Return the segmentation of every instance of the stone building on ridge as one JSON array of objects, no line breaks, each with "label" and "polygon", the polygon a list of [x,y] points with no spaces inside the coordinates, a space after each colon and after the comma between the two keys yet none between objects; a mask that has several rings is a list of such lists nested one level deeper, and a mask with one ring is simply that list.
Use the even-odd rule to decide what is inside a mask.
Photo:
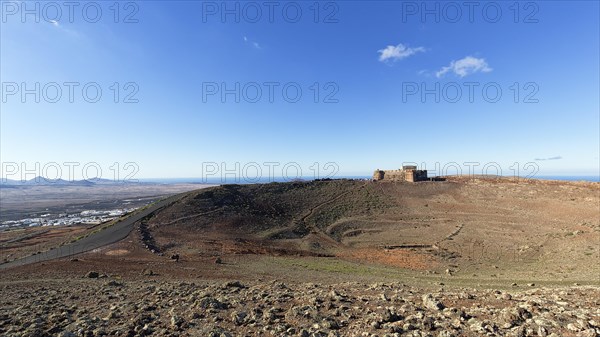
[{"label": "stone building on ridge", "polygon": [[376,169],[373,175],[373,181],[401,181],[412,182],[423,181],[428,180],[427,175],[427,170],[418,170],[416,166],[406,165],[401,168],[403,169],[393,170],[382,170]]}]

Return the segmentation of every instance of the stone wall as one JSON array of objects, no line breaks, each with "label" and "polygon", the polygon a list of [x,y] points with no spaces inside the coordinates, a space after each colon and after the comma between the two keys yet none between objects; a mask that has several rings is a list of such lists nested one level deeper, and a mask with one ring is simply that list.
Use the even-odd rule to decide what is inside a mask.
[{"label": "stone wall", "polygon": [[373,176],[373,180],[376,181],[384,180],[387,181],[407,181],[411,182],[427,180],[427,170],[416,170],[411,168],[409,169],[387,170],[375,170]]}]

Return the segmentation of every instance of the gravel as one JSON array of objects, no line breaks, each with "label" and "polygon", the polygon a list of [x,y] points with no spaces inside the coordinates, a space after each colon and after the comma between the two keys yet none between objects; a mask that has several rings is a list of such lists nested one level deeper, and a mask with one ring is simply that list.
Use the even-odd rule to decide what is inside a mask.
[{"label": "gravel", "polygon": [[600,336],[600,287],[533,288],[504,290],[490,289],[423,289],[396,283],[380,283],[374,284],[348,283],[320,285],[310,283],[286,284],[280,282],[256,283],[200,281],[196,283],[162,280],[128,281],[109,278],[104,280],[100,278],[82,278],[77,280],[5,282],[0,284],[0,336],[310,336],[428,336],[439,337],[464,336]]}]

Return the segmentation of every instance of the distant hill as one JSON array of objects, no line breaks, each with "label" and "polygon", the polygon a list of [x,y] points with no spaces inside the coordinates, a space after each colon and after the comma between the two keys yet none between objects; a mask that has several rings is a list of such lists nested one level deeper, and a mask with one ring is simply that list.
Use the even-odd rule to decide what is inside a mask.
[{"label": "distant hill", "polygon": [[86,180],[72,180],[72,181],[61,179],[48,179],[41,176],[36,177],[25,181],[10,179],[0,179],[0,186],[7,187],[32,186],[87,186],[104,185],[121,184],[119,185],[128,184],[152,184],[150,183],[144,183],[124,182],[107,179],[98,178],[94,179]]}]

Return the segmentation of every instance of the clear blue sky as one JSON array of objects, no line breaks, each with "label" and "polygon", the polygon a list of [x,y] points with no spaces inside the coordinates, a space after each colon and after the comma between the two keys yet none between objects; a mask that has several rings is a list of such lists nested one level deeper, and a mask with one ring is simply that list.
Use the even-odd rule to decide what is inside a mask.
[{"label": "clear blue sky", "polygon": [[[69,7],[63,6],[61,19],[55,20],[56,8],[46,8],[40,1],[39,24],[34,13],[22,16],[22,2],[3,2],[1,33],[1,69],[2,91],[0,148],[2,162],[29,163],[97,162],[104,168],[103,177],[111,178],[107,169],[113,163],[135,162],[140,169],[135,177],[201,177],[202,162],[232,163],[296,162],[307,172],[312,163],[336,162],[342,175],[368,175],[376,168],[394,169],[407,161],[428,164],[478,162],[498,162],[507,175],[512,163],[537,163],[541,175],[598,175],[599,167],[600,122],[599,117],[599,6],[597,1],[556,1],[520,2],[518,14],[513,2],[495,2],[483,12],[484,2],[474,8],[471,21],[468,7],[459,6],[462,16],[455,21],[457,7],[444,7],[446,2],[422,2],[358,1],[319,3],[316,22],[314,2],[276,2],[271,20],[268,8],[259,3],[262,16],[256,20],[256,9],[243,2],[226,2],[227,9],[240,5],[239,22],[232,13],[222,18],[222,2],[180,1],[146,1],[127,8],[122,2],[116,24],[113,2],[101,2],[102,16],[93,24],[95,7],[82,14],[83,1],[69,19]],[[236,103],[234,95],[207,94],[213,82],[234,88],[236,82],[249,90]],[[80,92],[84,84],[95,81],[104,93],[97,103],[87,103]],[[38,82],[49,91],[36,103],[33,93],[21,100],[22,82],[30,89]],[[296,104],[285,101],[294,97],[294,86],[284,98],[282,88],[287,82],[302,88],[302,95]],[[431,93],[421,98],[421,85],[433,90],[439,84],[440,102]],[[71,104],[65,82],[79,82]],[[50,102],[55,95],[51,82],[61,85],[62,95],[55,104]],[[271,103],[264,82],[278,82]],[[123,103],[124,96],[137,88],[136,103]],[[434,9],[439,6],[439,23],[433,13],[421,18],[422,9]],[[114,104],[114,82],[121,83],[119,102]],[[320,84],[318,103],[314,103],[314,82]],[[257,82],[263,94],[254,104],[255,88]],[[493,100],[497,86],[503,91],[496,103],[485,101]],[[469,101],[469,83],[474,83],[473,103]],[[293,22],[298,6],[303,11],[297,22]],[[520,90],[515,104],[515,81]],[[333,93],[332,102],[325,104],[326,96]],[[124,23],[127,15],[138,22]],[[456,87],[463,91],[456,101]],[[487,83],[488,95],[481,93]],[[123,88],[128,81],[136,84]]]}]

